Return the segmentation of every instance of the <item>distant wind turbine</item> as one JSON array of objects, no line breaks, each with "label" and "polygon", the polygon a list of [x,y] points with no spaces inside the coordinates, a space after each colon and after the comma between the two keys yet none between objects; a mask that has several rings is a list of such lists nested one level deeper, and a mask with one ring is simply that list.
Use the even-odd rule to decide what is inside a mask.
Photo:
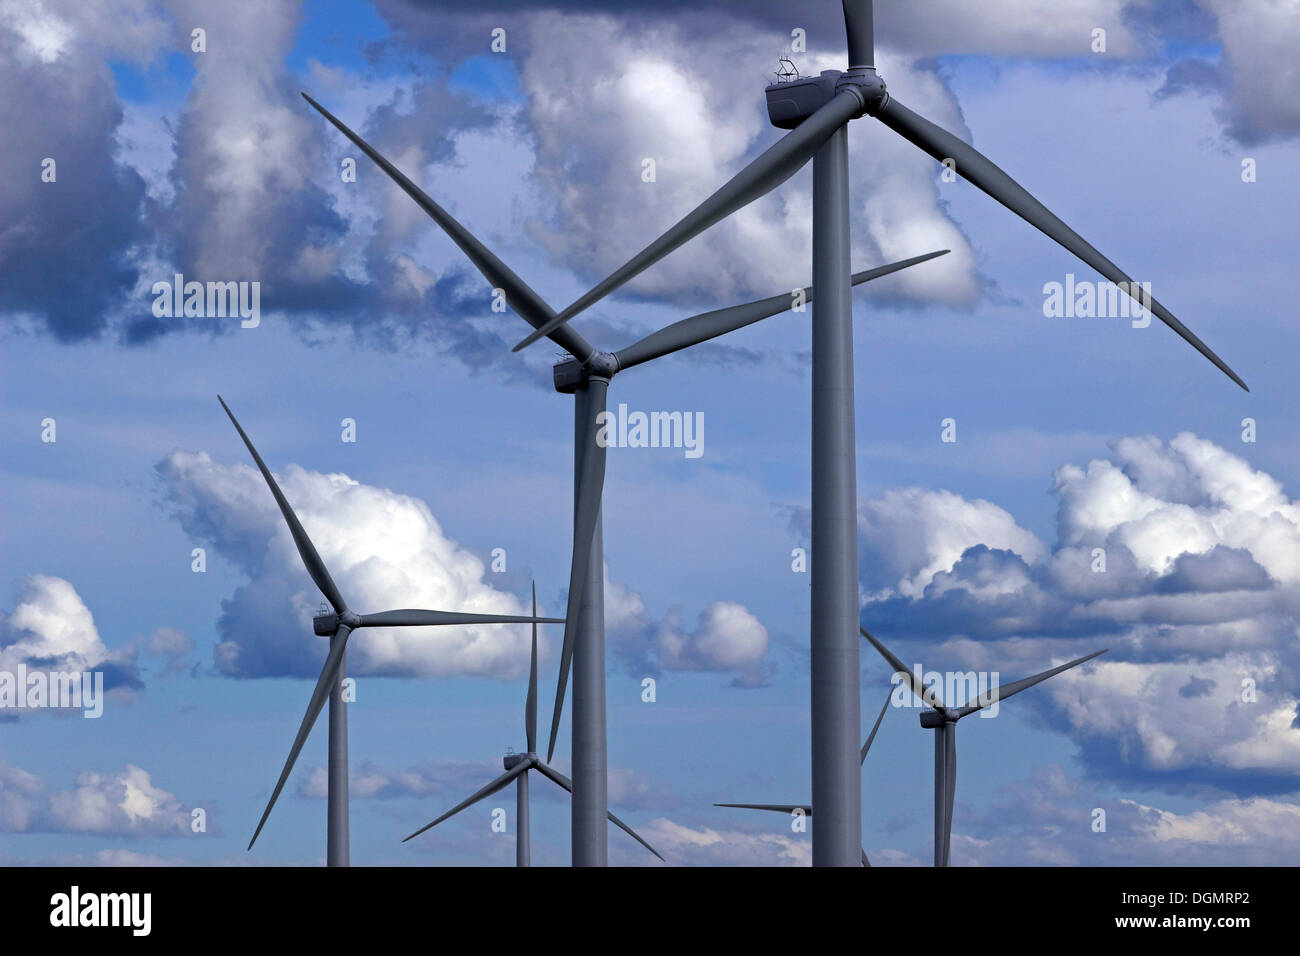
[{"label": "distant wind turbine", "polygon": [[956,775],[956,725],[959,720],[1107,652],[1102,650],[1013,683],[992,688],[964,706],[956,707],[945,705],[934,689],[923,684],[917,674],[907,668],[905,664],[864,628],[860,627],[861,635],[869,641],[902,678],[907,687],[928,706],[920,715],[921,727],[935,731],[934,842],[934,863],[936,867],[950,865],[950,846]]},{"label": "distant wind turbine", "polygon": [[[402,842],[406,842],[478,802],[500,791],[514,779],[516,790],[516,865],[521,867],[531,866],[530,841],[529,771],[534,769],[572,795],[573,783],[540,759],[536,751],[537,708],[538,696],[537,680],[538,672],[537,628],[534,622],[529,683],[525,712],[527,752],[523,754],[509,753],[504,758],[505,773],[430,823],[406,837]],[[631,836],[662,861],[663,857],[646,841],[610,811],[607,818]],[[535,582],[533,588],[533,614],[536,618]]]},{"label": "distant wind turbine", "polygon": [[346,707],[341,686],[346,673],[345,652],[348,636],[357,628],[514,623],[564,623],[562,619],[536,618],[520,616],[473,614],[429,610],[407,609],[360,615],[349,608],[296,515],[257,450],[221,396],[217,396],[263,476],[285,520],[306,570],[334,611],[313,618],[314,634],[330,638],[329,652],[279,778],[249,844],[250,851],[261,832],[326,701],[329,700],[327,864],[331,866],[349,866],[348,764]]}]

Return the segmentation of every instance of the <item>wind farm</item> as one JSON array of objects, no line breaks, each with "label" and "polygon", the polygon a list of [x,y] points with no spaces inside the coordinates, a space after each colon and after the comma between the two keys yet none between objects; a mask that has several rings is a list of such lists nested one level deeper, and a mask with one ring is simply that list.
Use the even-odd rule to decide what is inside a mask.
[{"label": "wind farm", "polygon": [[910,868],[1278,865],[1300,850],[1295,632],[1300,623],[1299,417],[1289,408],[1291,193],[1282,173],[1300,153],[1300,121],[1280,88],[1300,33],[1300,6],[1191,0],[1180,13],[1136,0],[1085,0],[1049,15],[1030,2],[717,1],[639,6],[620,0],[336,0],[206,10],[155,0],[105,0],[107,15],[45,0],[0,15],[0,87],[10,92],[14,149],[0,157],[0,327],[7,322],[3,556],[9,596],[0,602],[0,861],[6,865],[322,867],[851,867],[900,893]]},{"label": "wind farm", "polygon": [[[572,356],[553,368],[555,391],[574,396],[574,543],[559,676],[546,759],[553,757],[569,674],[573,668],[573,856],[575,865],[604,866],[608,860],[605,819],[608,813],[606,737],[602,501],[608,447],[597,440],[612,378],[622,369],[634,367],[793,309],[802,295],[812,301],[816,286],[750,303],[708,312],[678,321],[615,353],[600,351],[567,326],[555,325],[548,337]],[[303,97],[367,155],[443,229],[492,285],[506,290],[508,303],[520,317],[538,329],[553,323],[555,314],[540,296],[451,215],[345,125],[304,92]],[[847,276],[850,287],[941,257],[943,249]]]},{"label": "wind farm", "polygon": [[[607,453],[594,439],[610,383],[626,357],[635,365],[709,339],[791,307],[783,296],[685,319],[616,354],[599,351],[569,327],[569,321],[713,225],[781,185],[810,160],[814,163],[813,253],[812,390],[812,484],[811,741],[813,796],[820,822],[814,833],[814,865],[855,866],[860,861],[862,807],[859,752],[858,554],[853,533],[857,486],[851,289],[872,275],[850,269],[847,123],[868,115],[941,161],[955,160],[958,173],[1133,296],[1244,390],[1246,384],[1185,325],[980,152],[911,111],[889,92],[875,65],[872,0],[842,0],[849,59],[847,72],[827,71],[814,80],[772,84],[766,91],[771,122],[791,131],[663,235],[564,310],[556,314],[535,291],[412,181],[305,92],[303,97],[373,161],[442,228],[534,331],[516,346],[516,352],[546,336],[574,357],[554,367],[556,390],[575,395],[574,542],[564,640],[548,755],[553,754],[570,665],[574,668],[573,758],[574,764],[573,856],[575,865],[605,865],[606,761],[601,505]],[[943,254],[941,250],[881,268],[889,273]]]}]

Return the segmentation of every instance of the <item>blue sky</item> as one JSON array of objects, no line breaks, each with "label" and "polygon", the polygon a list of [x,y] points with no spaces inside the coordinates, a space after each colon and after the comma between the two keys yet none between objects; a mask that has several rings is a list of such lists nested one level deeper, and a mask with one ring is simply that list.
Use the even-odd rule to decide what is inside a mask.
[{"label": "blue sky", "polygon": [[[218,13],[167,1],[100,14],[45,0],[0,18],[0,88],[25,91],[0,193],[0,331],[3,347],[0,669],[33,657],[32,642],[126,676],[97,720],[44,712],[5,722],[0,754],[0,860],[7,862],[321,863],[324,855],[324,726],[319,726],[253,854],[244,852],[324,657],[307,619],[317,600],[215,394],[226,398],[277,475],[353,604],[521,610],[531,579],[547,612],[562,613],[570,550],[572,405],[549,388],[551,344],[511,355],[525,323],[491,311],[489,291],[438,229],[359,155],[357,183],[341,182],[338,163],[356,151],[297,97],[305,89],[398,163],[559,309],[652,239],[778,137],[762,116],[762,80],[799,26],[808,32],[804,72],[841,64],[837,3],[792,22],[781,3],[695,4],[679,15],[570,4],[275,3]],[[854,293],[863,621],[908,662],[1021,676],[1108,645],[1107,658],[1008,702],[995,720],[963,722],[954,863],[1286,863],[1300,844],[1297,618],[1300,613],[1300,404],[1293,389],[1296,111],[1287,90],[1286,38],[1300,35],[1295,3],[1143,5],[1081,0],[1051,19],[1007,2],[976,18],[965,5],[936,0],[931,11],[879,4],[880,70],[899,99],[973,142],[1114,261],[1140,279],[1252,386],[1246,395],[1159,323],[1137,330],[1120,318],[1044,318],[1043,285],[1090,270],[965,182],[943,183],[932,161],[867,119],[852,128],[855,269],[947,246],[953,254]],[[606,487],[611,806],[677,864],[806,864],[811,843],[782,820],[711,808],[712,802],[808,800],[807,575],[791,573],[791,549],[807,545],[809,401],[807,316],[789,314],[618,376],[611,403],[703,413],[705,456],[688,461],[679,449],[611,449]],[[371,865],[511,863],[514,798],[503,793],[405,846],[397,841],[499,773],[502,752],[522,746],[527,634],[510,631],[354,643],[352,861]],[[806,170],[732,221],[699,238],[573,324],[611,351],[683,316],[804,285],[810,277]],[[907,709],[889,714],[865,767],[864,842],[875,863],[928,862],[931,744]],[[150,286],[173,275],[263,283],[261,325],[216,318],[153,319]],[[568,862],[567,803],[534,785],[534,861]],[[888,685],[887,667],[863,647],[863,717],[869,724]],[[549,711],[560,632],[544,634],[542,711]],[[1075,573],[1095,545],[1108,551],[1105,580]],[[640,847],[612,832],[611,861],[646,863]],[[509,809],[510,834],[491,833],[489,810]],[[1258,702],[1237,700],[1239,678],[1257,681]],[[40,159],[57,158],[58,182],[40,182]],[[193,25],[207,29],[207,53],[189,51]],[[654,675],[658,701],[641,703],[641,678]],[[1088,826],[1097,806],[1111,814],[1106,835]],[[1088,51],[1096,26],[1107,29],[1108,52]],[[495,26],[507,29],[507,52],[488,50]],[[641,182],[643,157],[657,159],[658,182]],[[191,572],[192,548],[207,548],[207,572]],[[508,553],[504,574],[485,567],[498,546]],[[207,833],[190,832],[192,809],[205,809]],[[357,421],[357,442],[340,441],[342,419]],[[944,418],[957,421],[957,442],[939,440]],[[567,771],[567,720],[556,758]]]}]

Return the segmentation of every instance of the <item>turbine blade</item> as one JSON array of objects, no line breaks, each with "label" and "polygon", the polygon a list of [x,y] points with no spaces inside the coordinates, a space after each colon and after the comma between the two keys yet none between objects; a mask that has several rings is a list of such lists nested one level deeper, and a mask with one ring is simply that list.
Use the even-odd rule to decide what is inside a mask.
[{"label": "turbine blade", "polygon": [[564,623],[562,619],[545,618],[511,615],[479,614],[413,609],[402,609],[362,615],[360,627],[427,626],[447,626],[481,624],[510,624],[535,623]]},{"label": "turbine blade", "polygon": [[[629,835],[660,860],[666,862],[660,853],[634,830],[611,812],[607,811],[608,819]],[[573,793],[573,784],[569,779],[544,763],[538,762],[537,769],[542,773],[571,794]]]},{"label": "turbine blade", "polygon": [[881,709],[869,735],[861,748],[861,755],[860,764],[864,764],[866,757],[890,705],[893,694],[893,686],[891,686]]},{"label": "turbine blade", "polygon": [[897,673],[902,675],[909,689],[926,704],[936,710],[943,711],[944,705],[932,688],[926,686],[887,648],[864,628],[860,626],[861,633],[878,651]]},{"label": "turbine blade", "polygon": [[514,350],[519,351],[582,312],[703,231],[785,182],[807,162],[837,129],[863,110],[857,94],[845,91],[834,97],[745,168],[689,214],[616,271],[546,324],[520,342]]},{"label": "turbine blade", "polygon": [[[362,151],[430,216],[456,244],[494,288],[505,290],[508,305],[535,329],[551,321],[556,314],[539,295],[508,267],[467,229],[366,142],[305,92],[303,98]],[[585,361],[595,350],[574,330],[557,330],[546,333],[557,345]]]},{"label": "turbine blade", "polygon": [[[615,354],[620,371],[712,339],[789,310],[794,306],[793,294],[783,294],[761,300],[704,313],[674,323],[649,335]],[[855,286],[946,254],[950,250],[941,250],[853,274],[852,282]],[[812,304],[814,291],[811,286],[802,290],[806,303]]]},{"label": "turbine blade", "polygon": [[603,403],[589,398],[596,395],[604,396],[604,390],[589,391],[588,417],[579,473],[575,512],[574,537],[565,624],[553,717],[546,760],[552,759],[557,739],[589,566],[596,525],[600,514],[606,463],[606,448],[597,442],[597,417],[604,409]]},{"label": "turbine blade", "polygon": [[347,609],[346,604],[314,546],[272,475],[270,471],[224,400],[218,395],[219,401],[248,449],[271,491],[287,524],[301,558],[310,576],[318,588],[338,614],[343,614]]},{"label": "turbine blade", "polygon": [[517,777],[528,770],[531,765],[530,761],[524,759],[518,764],[495,779],[470,797],[460,803],[430,823],[404,838],[402,842],[407,842],[422,833],[481,800],[501,790]]},{"label": "turbine blade", "polygon": [[750,809],[785,813],[790,814],[799,809],[807,816],[812,816],[812,809],[811,805],[765,804],[727,803],[714,803],[714,807]]},{"label": "turbine blade", "polygon": [[997,701],[1003,700],[1056,675],[1086,662],[1107,652],[1107,650],[1101,650],[1059,666],[1013,683],[996,687],[979,696],[975,702],[959,708],[955,712],[955,717],[959,719],[991,705]]},{"label": "turbine blade", "polygon": [[1140,290],[1134,290],[1131,279],[1113,263],[1083,239],[1002,170],[970,145],[910,110],[892,96],[876,115],[881,122],[941,162],[947,159],[955,160],[957,173],[1054,240],[1147,308],[1243,389],[1249,391],[1243,380],[1221,359],[1162,305]]},{"label": "turbine blade", "polygon": [[[526,704],[526,733],[528,754],[535,753],[536,747],[537,714],[538,694],[538,655],[537,626],[534,622],[532,629],[531,656],[529,682]],[[534,618],[536,618],[536,603],[535,582],[532,584],[532,609]]]},{"label": "turbine blade", "polygon": [[859,67],[874,67],[874,33],[872,0],[843,0],[843,7],[848,43],[848,60],[850,68]]},{"label": "turbine blade", "polygon": [[867,855],[864,848],[862,849],[861,854],[862,863],[863,867],[870,867],[871,865]]},{"label": "turbine blade", "polygon": [[957,763],[955,738],[957,726],[955,722],[948,725],[946,737],[947,760],[946,779],[946,797],[945,818],[943,838],[943,866],[950,866],[950,849],[955,790],[956,770]]},{"label": "turbine blade", "polygon": [[318,717],[328,698],[337,675],[351,629],[346,625],[341,625],[338,632],[340,640],[334,642],[314,689],[305,714],[297,732],[289,754],[276,785],[248,846],[248,850],[252,849],[270,814]]}]

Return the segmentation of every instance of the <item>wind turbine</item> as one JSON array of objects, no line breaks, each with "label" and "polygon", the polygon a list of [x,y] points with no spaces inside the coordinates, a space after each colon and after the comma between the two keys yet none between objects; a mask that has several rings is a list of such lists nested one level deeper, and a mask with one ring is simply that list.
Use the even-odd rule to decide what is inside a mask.
[{"label": "wind turbine", "polygon": [[[572,795],[574,783],[540,759],[536,751],[538,654],[537,649],[537,626],[534,622],[529,683],[525,712],[527,752],[523,754],[509,753],[503,758],[505,772],[483,788],[430,823],[404,838],[402,842],[408,841],[476,803],[502,790],[513,780],[516,788],[516,866],[530,867],[530,838],[529,771],[534,769]],[[631,836],[663,862],[663,857],[646,841],[610,811],[607,818]],[[533,613],[536,618],[535,582],[533,588]]]},{"label": "wind turbine", "polygon": [[[797,810],[808,817],[812,816],[813,810],[812,805],[727,803],[715,803],[714,807],[751,809],[792,814]],[[860,751],[860,765],[864,765],[867,754],[890,705],[893,694],[892,684],[889,692],[874,724]],[[871,866],[867,853],[861,849],[861,864],[866,867]]]},{"label": "wind turbine", "polygon": [[850,258],[847,123],[868,115],[941,162],[1051,238],[1148,309],[1247,392],[1242,379],[1179,320],[981,152],[912,111],[890,93],[874,66],[873,6],[871,0],[842,0],[848,44],[848,68],[766,87],[769,121],[788,133],[689,214],[559,314],[539,325],[515,350],[565,331],[567,322],[700,233],[785,182],[811,159],[813,163],[813,285],[819,292],[812,323],[811,738],[813,803],[819,808],[813,843],[814,865],[853,866],[859,863],[861,800],[859,768],[853,766],[860,715],[858,676],[859,650],[853,632],[858,623],[858,587],[855,524],[856,472]]},{"label": "wind turbine", "polygon": [[956,727],[959,720],[1107,652],[1101,650],[1013,683],[992,688],[961,707],[945,705],[934,689],[925,685],[918,674],[908,669],[905,664],[864,628],[860,627],[861,635],[869,641],[902,678],[907,687],[928,706],[920,715],[920,725],[935,732],[934,845],[934,866],[950,866],[950,845],[956,774]]},{"label": "wind turbine", "polygon": [[[599,351],[569,326],[553,325],[556,314],[544,300],[475,236],[371,146],[307,94],[303,98],[360,149],[439,225],[493,287],[504,291],[509,306],[534,328],[552,327],[547,336],[573,357],[553,367],[555,390],[575,397],[574,475],[574,539],[559,679],[546,759],[553,757],[569,670],[573,669],[572,753],[574,780],[572,843],[574,865],[607,865],[607,793],[602,499],[607,450],[596,438],[611,381],[619,372],[709,340],[794,308],[799,295],[787,294],[695,315],[667,326],[614,353]],[[944,249],[851,275],[847,271],[826,286],[840,293],[838,280],[842,278],[846,300],[839,314],[848,315],[847,292],[850,286],[881,277],[947,253]],[[804,301],[811,301],[815,286],[801,290]],[[853,671],[856,675],[857,645],[852,643]],[[855,592],[851,626],[857,621]]]},{"label": "wind turbine", "polygon": [[334,611],[313,618],[314,634],[330,638],[330,649],[282,771],[249,844],[250,851],[261,832],[326,701],[329,702],[327,833],[327,863],[331,866],[349,866],[349,840],[347,722],[342,682],[346,672],[345,649],[352,630],[367,627],[437,626],[508,623],[563,623],[561,619],[539,618],[524,616],[471,614],[429,610],[406,609],[361,615],[349,608],[312,543],[264,461],[224,400],[217,396],[258,467],[278,505],[308,574]]}]

